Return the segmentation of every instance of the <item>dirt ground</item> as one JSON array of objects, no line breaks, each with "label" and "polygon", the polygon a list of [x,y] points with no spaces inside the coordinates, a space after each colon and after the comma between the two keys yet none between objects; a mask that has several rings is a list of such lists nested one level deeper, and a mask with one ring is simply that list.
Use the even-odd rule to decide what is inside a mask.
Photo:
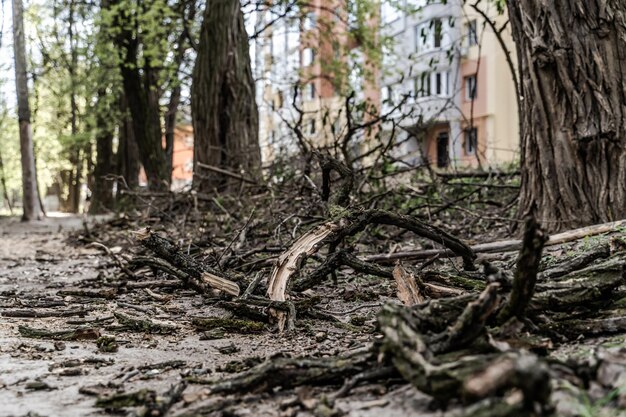
[{"label": "dirt ground", "polygon": [[[283,352],[321,356],[342,353],[364,346],[372,336],[367,333],[346,335],[347,330],[330,327],[312,327],[286,338],[271,334],[229,334],[218,340],[201,340],[201,335],[185,322],[192,316],[224,315],[223,311],[204,305],[201,297],[189,291],[166,302],[152,303],[137,294],[127,294],[112,300],[59,295],[60,290],[82,286],[106,273],[111,260],[96,248],[75,248],[66,243],[67,232],[81,228],[84,220],[93,223],[98,219],[75,217],[53,217],[27,224],[21,223],[18,218],[0,218],[0,312],[22,308],[43,311],[53,310],[55,305],[63,310],[90,309],[83,317],[53,317],[33,318],[1,317],[0,326],[0,416],[73,416],[106,415],[103,410],[95,407],[96,395],[147,388],[162,393],[188,373],[219,378],[221,374],[215,370],[233,360],[251,357],[266,357]],[[175,315],[177,331],[170,335],[147,335],[143,333],[115,333],[107,331],[104,320],[102,334],[115,336],[120,347],[118,353],[100,353],[94,340],[58,342],[21,337],[18,329],[20,325],[49,330],[75,328],[78,323],[97,323],[94,319],[106,319],[115,311],[133,312],[133,306],[152,312],[152,318],[169,324]],[[383,408],[386,416],[405,416],[420,402],[422,409],[428,401],[427,397],[407,386],[400,386],[381,400],[381,394],[388,392],[388,387],[372,386],[349,399],[338,401],[336,407],[352,416],[378,416]],[[288,404],[291,396],[278,394],[269,401],[254,396],[236,406],[238,416],[278,415],[289,411],[277,409],[282,401]],[[185,400],[173,408],[170,415],[189,410],[203,402],[203,385],[189,385],[185,391]],[[217,348],[235,346],[236,352],[223,354]]]},{"label": "dirt ground", "polygon": [[[0,218],[0,335],[0,416],[86,416],[109,415],[107,410],[96,407],[97,399],[108,395],[147,389],[162,395],[184,378],[220,380],[230,374],[223,368],[250,357],[262,359],[278,354],[303,355],[322,357],[343,354],[367,347],[376,335],[372,330],[377,308],[395,294],[394,288],[377,283],[375,301],[354,300],[351,304],[344,296],[340,303],[327,302],[322,308],[340,313],[346,322],[357,313],[365,319],[363,330],[350,326],[333,325],[320,321],[298,321],[298,331],[286,337],[270,332],[242,334],[230,333],[212,338],[194,328],[190,322],[193,317],[226,316],[225,311],[205,303],[201,297],[191,290],[161,288],[132,290],[107,298],[104,284],[115,274],[111,258],[96,247],[68,245],[68,232],[90,226],[101,219],[68,216],[50,218],[28,224],[20,223],[18,218]],[[338,388],[286,391],[231,398],[230,403],[220,396],[208,395],[204,385],[191,383],[186,387],[182,400],[172,407],[168,415],[211,415],[202,409],[216,403],[215,411],[229,410],[224,415],[249,416],[297,416],[316,415],[365,417],[384,416],[456,416],[460,410],[429,412],[430,398],[404,383],[398,381],[388,386],[373,384],[355,388],[348,397],[337,399],[327,414],[322,414],[315,406],[324,395],[332,395]],[[52,331],[88,326],[98,329],[100,334],[114,337],[120,349],[116,352],[106,353],[99,350],[95,340],[58,341],[25,337],[20,334],[19,326]],[[170,334],[151,334],[140,331],[119,331],[114,324],[114,313],[134,314],[139,313],[175,330]],[[554,395],[560,415],[609,415],[593,404],[603,398],[590,399],[588,404],[578,404],[579,398],[564,390]],[[554,357],[584,355],[599,346],[612,347],[624,346],[624,335],[567,346],[553,353]],[[102,291],[91,296],[67,294],[72,290]],[[312,404],[309,410],[290,407],[296,400],[301,404]],[[15,317],[31,311],[50,317]]]}]

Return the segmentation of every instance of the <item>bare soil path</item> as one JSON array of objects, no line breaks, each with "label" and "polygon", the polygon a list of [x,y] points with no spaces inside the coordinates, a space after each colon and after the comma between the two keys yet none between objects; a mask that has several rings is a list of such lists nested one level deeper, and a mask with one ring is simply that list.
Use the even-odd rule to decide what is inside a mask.
[{"label": "bare soil path", "polygon": [[[279,353],[317,355],[336,355],[369,342],[370,334],[349,334],[341,328],[313,326],[292,336],[285,337],[265,332],[261,334],[230,334],[208,341],[190,325],[190,318],[196,316],[224,315],[223,311],[205,304],[200,296],[186,289],[165,301],[156,302],[140,290],[117,295],[112,299],[64,294],[69,289],[104,291],[99,283],[111,276],[111,259],[96,248],[74,247],[66,243],[67,231],[83,228],[83,220],[92,223],[98,219],[75,217],[51,217],[39,222],[21,223],[18,218],[0,218],[0,358],[0,416],[74,416],[107,415],[105,410],[95,407],[97,396],[148,389],[162,394],[185,376],[221,378],[220,369],[232,361],[252,357],[264,358]],[[379,396],[388,391],[386,387],[370,386],[349,399],[337,402],[336,407],[354,416],[375,416],[385,409],[385,416],[404,416],[414,408],[416,401],[428,401],[411,387],[402,387],[381,401]],[[96,328],[100,334],[114,336],[120,350],[108,353],[100,351],[95,340],[76,340],[56,341],[46,337],[39,339],[20,335],[19,325],[48,331],[74,329],[82,326]],[[176,327],[176,332],[165,335],[129,331],[116,332],[111,317],[116,311],[126,314],[147,313],[150,318]],[[279,408],[281,401],[289,402],[289,396],[279,394],[271,397],[254,397],[235,406],[238,415],[289,415]],[[204,386],[191,384],[186,388],[184,399],[171,409],[168,415],[176,415],[188,411],[205,400]],[[47,317],[14,317],[34,314]]]}]

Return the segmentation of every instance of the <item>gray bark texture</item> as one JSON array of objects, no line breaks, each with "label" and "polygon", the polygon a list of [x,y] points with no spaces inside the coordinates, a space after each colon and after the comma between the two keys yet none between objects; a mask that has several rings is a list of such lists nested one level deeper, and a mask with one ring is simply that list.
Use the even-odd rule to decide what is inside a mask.
[{"label": "gray bark texture", "polygon": [[23,19],[23,5],[21,0],[13,0],[13,22],[14,52],[19,128],[22,172],[23,198],[23,221],[28,221],[39,218],[38,197],[32,133],[30,122],[30,108],[28,100],[29,96],[27,80],[26,52]]},{"label": "gray bark texture", "polygon": [[197,56],[193,74],[191,106],[194,132],[194,187],[202,192],[227,185],[227,178],[202,169],[198,163],[214,166],[237,172],[246,171],[248,178],[259,172],[261,158],[258,137],[258,111],[255,101],[255,88],[251,70],[248,43],[240,2],[231,0],[214,0],[206,8],[204,13]]},{"label": "gray bark texture", "polygon": [[522,182],[519,217],[534,215],[550,231],[626,218],[626,76],[626,3],[622,0],[591,1],[585,0],[507,0],[513,37],[516,42],[519,68],[521,76],[521,162]]}]

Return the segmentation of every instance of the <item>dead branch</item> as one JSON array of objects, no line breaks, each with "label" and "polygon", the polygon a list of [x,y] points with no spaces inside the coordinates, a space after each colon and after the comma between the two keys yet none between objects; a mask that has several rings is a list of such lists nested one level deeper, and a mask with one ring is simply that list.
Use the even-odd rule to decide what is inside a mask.
[{"label": "dead branch", "polygon": [[[590,236],[612,232],[621,227],[626,226],[626,219],[617,221],[585,227],[564,232],[553,235],[545,242],[544,246],[551,246],[574,241]],[[434,249],[429,250],[422,250],[398,252],[393,254],[377,255],[372,255],[364,257],[364,261],[382,263],[390,263],[400,259],[425,259],[436,255],[461,256],[450,250]],[[477,254],[482,253],[495,253],[515,251],[521,249],[523,240],[507,240],[474,245],[470,246],[471,251]]]},{"label": "dead branch", "polygon": [[526,229],[524,235],[523,246],[518,259],[511,292],[508,299],[507,303],[498,315],[498,320],[501,324],[513,316],[521,319],[534,293],[540,259],[543,247],[547,238],[533,217],[526,220]]},{"label": "dead branch", "polygon": [[205,294],[206,285],[234,296],[238,296],[240,292],[239,285],[230,278],[225,276],[223,273],[198,262],[194,259],[182,252],[178,247],[168,240],[154,233],[148,227],[135,232],[137,238],[143,246],[151,250],[160,258],[164,259],[177,269],[194,278],[199,281],[186,280],[195,289],[200,291]]}]

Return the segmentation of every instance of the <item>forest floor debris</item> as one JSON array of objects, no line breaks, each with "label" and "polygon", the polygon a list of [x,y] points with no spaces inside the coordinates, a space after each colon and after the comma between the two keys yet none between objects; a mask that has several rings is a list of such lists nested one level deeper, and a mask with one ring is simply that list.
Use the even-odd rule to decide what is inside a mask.
[{"label": "forest floor debris", "polygon": [[[219,209],[197,210],[198,195],[166,195],[166,206],[155,201],[142,212],[97,223],[73,217],[51,218],[25,226],[13,218],[0,218],[0,341],[0,402],[8,405],[0,415],[100,415],[123,412],[133,415],[226,415],[293,416],[297,415],[402,416],[557,415],[562,416],[615,415],[626,407],[626,290],[624,286],[625,256],[621,225],[598,234],[542,248],[545,239],[540,233],[530,235],[520,257],[510,250],[476,256],[465,248],[507,236],[506,221],[460,221],[445,210],[429,220],[387,215],[387,210],[338,211],[337,226],[309,245],[297,246],[300,238],[328,223],[324,205],[302,199],[281,200],[266,193],[244,197],[256,203],[242,204],[240,196],[218,204],[234,208],[226,214]],[[445,238],[463,257],[455,259],[442,251],[416,263],[407,257],[394,267],[367,261],[373,257],[415,250],[439,250],[429,241],[442,236],[438,229],[446,230]],[[275,293],[271,278],[293,251],[293,258]],[[410,238],[404,231],[427,223],[438,226]],[[291,321],[280,333],[281,316]],[[68,241],[66,230],[77,230]],[[250,213],[250,204],[262,207]],[[359,233],[349,230],[356,223]]]}]

